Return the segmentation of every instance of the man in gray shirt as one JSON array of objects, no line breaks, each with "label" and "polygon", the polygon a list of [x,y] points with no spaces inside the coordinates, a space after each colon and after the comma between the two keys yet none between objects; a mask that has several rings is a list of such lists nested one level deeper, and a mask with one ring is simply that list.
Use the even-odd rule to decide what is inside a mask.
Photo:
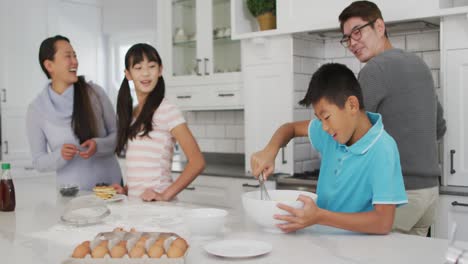
[{"label": "man in gray shirt", "polygon": [[438,191],[440,171],[438,164],[437,147],[437,140],[443,136],[446,130],[445,121],[442,115],[442,108],[436,97],[432,76],[430,71],[426,64],[417,56],[399,49],[394,49],[389,41],[382,16],[380,10],[374,3],[366,1],[356,1],[344,9],[339,17],[343,37],[340,42],[354,54],[359,61],[367,63],[359,74],[359,81],[363,90],[364,104],[367,111],[377,112],[382,115],[385,128],[392,137],[396,140],[400,154],[405,185],[409,203],[397,209],[394,224],[395,231],[426,236],[429,228],[432,225],[438,198]]}]

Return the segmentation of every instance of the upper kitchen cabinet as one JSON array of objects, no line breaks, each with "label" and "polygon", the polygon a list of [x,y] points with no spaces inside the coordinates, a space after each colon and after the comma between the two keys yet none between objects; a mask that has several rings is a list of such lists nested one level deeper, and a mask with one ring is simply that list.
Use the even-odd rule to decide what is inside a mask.
[{"label": "upper kitchen cabinet", "polygon": [[[173,0],[158,2],[159,26],[160,36],[159,43],[163,50],[164,76],[168,85],[167,94],[171,99],[183,109],[213,109],[242,108],[242,99],[240,95],[241,79],[240,41],[231,39],[230,0]],[[196,99],[202,97],[202,101]]]},{"label": "upper kitchen cabinet", "polygon": [[[353,2],[352,0],[324,1],[296,0],[276,0],[277,29],[268,31],[258,31],[258,27],[255,20],[248,11],[244,0],[233,0],[231,5],[233,10],[232,22],[233,26],[233,38],[240,39],[261,36],[283,34],[310,31],[319,31],[339,28],[338,16],[346,6]],[[423,1],[417,0],[395,0],[391,1],[379,0],[374,0],[381,10],[384,18],[386,22],[392,22],[419,19],[424,18],[438,16],[439,12],[439,0],[433,0]],[[405,10],[411,10],[411,12],[405,12]]]}]

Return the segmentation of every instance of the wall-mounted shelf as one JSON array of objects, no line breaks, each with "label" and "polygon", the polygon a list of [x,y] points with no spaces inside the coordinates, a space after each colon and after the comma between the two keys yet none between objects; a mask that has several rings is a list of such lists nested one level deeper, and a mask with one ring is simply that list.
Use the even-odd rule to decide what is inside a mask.
[{"label": "wall-mounted shelf", "polygon": [[441,7],[439,15],[442,16],[458,15],[463,14],[467,14],[468,16],[468,6],[462,6],[458,7],[442,8]]}]

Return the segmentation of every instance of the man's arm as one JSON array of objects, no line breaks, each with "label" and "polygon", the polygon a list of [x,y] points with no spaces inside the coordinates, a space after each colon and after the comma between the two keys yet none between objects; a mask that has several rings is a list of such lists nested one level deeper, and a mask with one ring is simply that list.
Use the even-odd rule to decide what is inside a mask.
[{"label": "man's arm", "polygon": [[440,140],[445,134],[447,129],[446,125],[446,121],[443,116],[443,108],[438,99],[439,98],[436,98],[437,104],[437,125],[436,136],[437,140]]}]

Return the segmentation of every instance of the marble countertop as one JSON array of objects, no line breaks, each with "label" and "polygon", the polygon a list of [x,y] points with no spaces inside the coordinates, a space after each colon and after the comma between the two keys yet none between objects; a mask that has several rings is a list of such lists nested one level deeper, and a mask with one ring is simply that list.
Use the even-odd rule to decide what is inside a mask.
[{"label": "marble countertop", "polygon": [[[165,203],[144,203],[140,201],[126,201],[109,204],[112,213],[99,225],[80,227],[67,226],[59,222],[60,214],[71,198],[63,198],[56,192],[54,176],[16,179],[17,206],[15,212],[0,212],[0,253],[1,263],[60,263],[70,255],[76,244],[84,240],[92,239],[98,232],[111,230],[114,226],[135,227],[149,231],[156,229],[175,232],[187,238],[190,244],[185,263],[263,263],[267,264],[302,263],[306,260],[317,263],[443,263],[448,244],[447,240],[404,235],[393,233],[385,236],[365,235],[317,225],[292,234],[273,234],[265,232],[245,217],[242,210],[230,210],[223,234],[215,239],[254,239],[271,243],[274,249],[268,254],[257,257],[241,259],[220,258],[206,253],[202,247],[213,240],[197,240],[190,237],[190,232],[185,225],[182,215],[184,210],[202,206],[175,202]],[[169,215],[178,212],[176,217],[182,219],[178,224],[165,226],[157,222],[162,212]]]}]

